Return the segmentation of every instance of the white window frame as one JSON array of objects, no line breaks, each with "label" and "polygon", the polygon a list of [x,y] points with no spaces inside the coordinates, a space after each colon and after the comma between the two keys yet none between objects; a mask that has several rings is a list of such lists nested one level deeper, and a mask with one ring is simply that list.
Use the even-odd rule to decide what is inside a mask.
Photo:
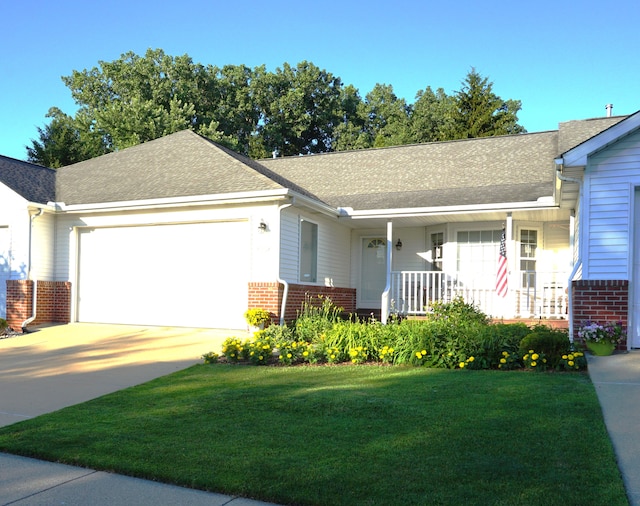
[{"label": "white window frame", "polygon": [[[319,227],[318,223],[310,220],[300,215],[299,220],[299,259],[298,278],[301,283],[309,284],[313,284],[317,283],[318,275],[319,232]],[[306,249],[305,239],[303,231],[303,224],[310,224],[315,237],[311,237],[311,244]],[[304,274],[303,270],[308,264],[310,272]]]}]

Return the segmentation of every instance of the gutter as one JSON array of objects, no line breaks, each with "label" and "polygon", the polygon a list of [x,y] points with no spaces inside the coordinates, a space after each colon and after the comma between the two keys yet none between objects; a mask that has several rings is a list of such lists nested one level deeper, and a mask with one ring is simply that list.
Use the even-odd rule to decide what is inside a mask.
[{"label": "gutter", "polygon": [[[578,270],[582,265],[582,256],[581,252],[582,246],[582,240],[580,240],[580,246],[577,253],[577,257],[572,270],[568,278],[568,294],[569,324],[569,338],[571,343],[573,343],[574,330],[573,313],[573,299],[571,283]],[[578,199],[582,199],[583,189],[583,180],[581,179],[569,177],[562,174],[562,166],[563,159],[556,159],[556,175],[560,181],[578,184],[579,188]],[[583,226],[583,220],[580,218],[578,236],[582,238],[581,230]]]},{"label": "gutter", "polygon": [[36,212],[32,214],[30,209],[29,241],[28,248],[28,274],[27,279],[33,280],[32,299],[32,316],[23,321],[21,325],[21,329],[23,333],[28,333],[27,326],[35,320],[37,315],[37,280],[32,279],[32,254],[33,246],[32,242],[33,226],[35,219],[43,214],[44,210],[43,208],[38,208]]},{"label": "gutter", "polygon": [[278,263],[277,282],[283,285],[283,293],[280,311],[279,325],[284,327],[285,321],[285,316],[289,287],[289,283],[280,277],[280,269],[281,247],[280,249],[281,237],[282,209],[283,210],[293,205],[293,200],[289,203],[280,205],[278,208],[278,232],[277,237],[278,243]]}]

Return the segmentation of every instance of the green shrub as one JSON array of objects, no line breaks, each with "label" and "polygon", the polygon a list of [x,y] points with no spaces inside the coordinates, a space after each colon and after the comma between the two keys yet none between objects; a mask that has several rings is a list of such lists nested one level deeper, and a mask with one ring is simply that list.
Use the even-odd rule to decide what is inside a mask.
[{"label": "green shrub", "polygon": [[571,348],[571,344],[567,332],[562,330],[554,329],[544,326],[536,326],[531,333],[524,337],[520,343],[519,352],[523,357],[528,354],[536,353],[545,357],[549,366],[555,368],[559,366],[563,355],[567,354]]},{"label": "green shrub", "polygon": [[212,364],[217,363],[219,359],[219,355],[217,353],[213,352],[209,352],[202,355],[205,364]]},{"label": "green shrub", "polygon": [[465,302],[462,297],[457,297],[449,302],[444,302],[438,301],[432,304],[432,312],[429,318],[439,320],[450,320],[456,323],[474,323],[487,324],[489,320],[488,316],[473,304]]}]

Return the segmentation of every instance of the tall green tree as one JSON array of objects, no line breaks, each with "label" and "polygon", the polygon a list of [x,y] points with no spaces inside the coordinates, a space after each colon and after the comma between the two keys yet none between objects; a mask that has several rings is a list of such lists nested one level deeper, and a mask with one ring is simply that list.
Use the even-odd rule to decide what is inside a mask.
[{"label": "tall green tree", "polygon": [[372,90],[366,95],[364,103],[364,110],[367,123],[367,128],[373,147],[381,147],[401,145],[411,142],[409,126],[409,109],[405,100],[397,97],[391,85],[376,84]]},{"label": "tall green tree", "polygon": [[521,102],[517,100],[504,100],[493,92],[493,83],[486,77],[481,76],[473,67],[462,83],[462,88],[455,94],[455,108],[453,118],[455,125],[452,137],[459,139],[523,133],[527,131],[518,122],[517,114],[521,107]]},{"label": "tall green tree", "polygon": [[281,155],[296,155],[493,135],[500,135],[525,132],[516,119],[521,106],[520,101],[500,99],[492,90],[493,83],[472,69],[467,75],[461,90],[450,96],[441,89],[434,91],[429,87],[419,92],[413,105],[396,96],[391,85],[378,84],[363,98],[353,85],[344,86],[339,78],[307,61],[292,66],[286,63],[274,72],[267,72],[264,65],[252,69],[244,65],[227,65],[221,68],[194,63],[188,55],[173,57],[158,49],[149,50],[142,56],[130,52],[111,62],[100,61],[97,67],[74,72],[63,79],[78,107],[74,118],[55,108],[49,111],[50,124],[38,130],[39,137],[27,150],[30,161],[53,167],[65,165],[144,142],[187,128],[254,158],[269,157],[274,150]]},{"label": "tall green tree", "polygon": [[96,133],[91,127],[91,120],[81,113],[74,118],[64,113],[59,109],[52,106],[45,117],[51,118],[50,123],[43,128],[38,127],[39,140],[32,140],[32,145],[27,147],[27,157],[28,161],[51,168],[57,168],[101,155],[108,151],[100,134]]},{"label": "tall green tree", "polygon": [[262,141],[262,153],[276,150],[282,155],[294,155],[326,152],[331,150],[334,136],[334,129],[341,119],[341,80],[325,70],[320,69],[312,63],[304,61],[293,67],[286,63],[274,73],[265,74],[256,80],[256,95],[262,115],[258,130],[258,134]]},{"label": "tall green tree", "polygon": [[410,127],[411,140],[415,143],[450,140],[454,138],[455,124],[454,116],[455,112],[456,102],[454,97],[446,94],[443,88],[439,88],[434,92],[430,86],[425,89],[417,93],[415,102],[411,108]]}]

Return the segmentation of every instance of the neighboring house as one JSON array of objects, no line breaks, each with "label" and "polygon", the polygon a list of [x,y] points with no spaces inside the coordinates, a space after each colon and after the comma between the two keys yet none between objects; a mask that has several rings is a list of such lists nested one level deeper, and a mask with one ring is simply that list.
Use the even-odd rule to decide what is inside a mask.
[{"label": "neighboring house", "polygon": [[[327,295],[347,311],[380,311],[384,321],[393,310],[408,315],[426,314],[433,302],[462,296],[496,318],[567,319],[570,299],[577,305],[575,320],[619,318],[640,325],[631,308],[634,300],[640,312],[640,296],[629,292],[635,269],[633,224],[640,181],[640,112],[628,117],[610,117],[562,123],[557,131],[253,161],[187,130],[58,170],[54,198],[40,199],[32,210],[43,209],[42,215],[32,219],[32,225],[54,223],[55,236],[42,248],[32,249],[32,264],[50,266],[30,275],[41,294],[40,282],[52,283],[56,307],[66,308],[70,321],[245,329],[243,314],[247,307],[265,307],[281,320],[294,318],[306,296]],[[12,324],[35,311],[30,305],[16,312],[17,300],[30,301],[33,295],[26,271],[12,274],[8,289],[21,288],[9,302]],[[503,232],[509,276],[506,296],[497,295],[495,281]],[[603,295],[592,287],[604,281],[617,290],[613,302],[601,301],[597,306],[616,306],[598,313],[583,301]],[[35,323],[46,321],[37,302]],[[570,276],[574,281],[574,291],[568,290]],[[640,346],[633,336],[628,345]]]},{"label": "neighboring house", "polygon": [[[42,208],[55,200],[55,171],[25,162],[6,157],[0,155],[0,317],[7,317],[7,281],[12,280],[45,279],[53,279],[54,218],[52,214],[43,215]],[[32,315],[21,311],[19,326]],[[21,297],[16,301],[14,296],[14,301],[21,305],[32,300],[26,301]],[[12,324],[16,324],[14,317]]]}]

